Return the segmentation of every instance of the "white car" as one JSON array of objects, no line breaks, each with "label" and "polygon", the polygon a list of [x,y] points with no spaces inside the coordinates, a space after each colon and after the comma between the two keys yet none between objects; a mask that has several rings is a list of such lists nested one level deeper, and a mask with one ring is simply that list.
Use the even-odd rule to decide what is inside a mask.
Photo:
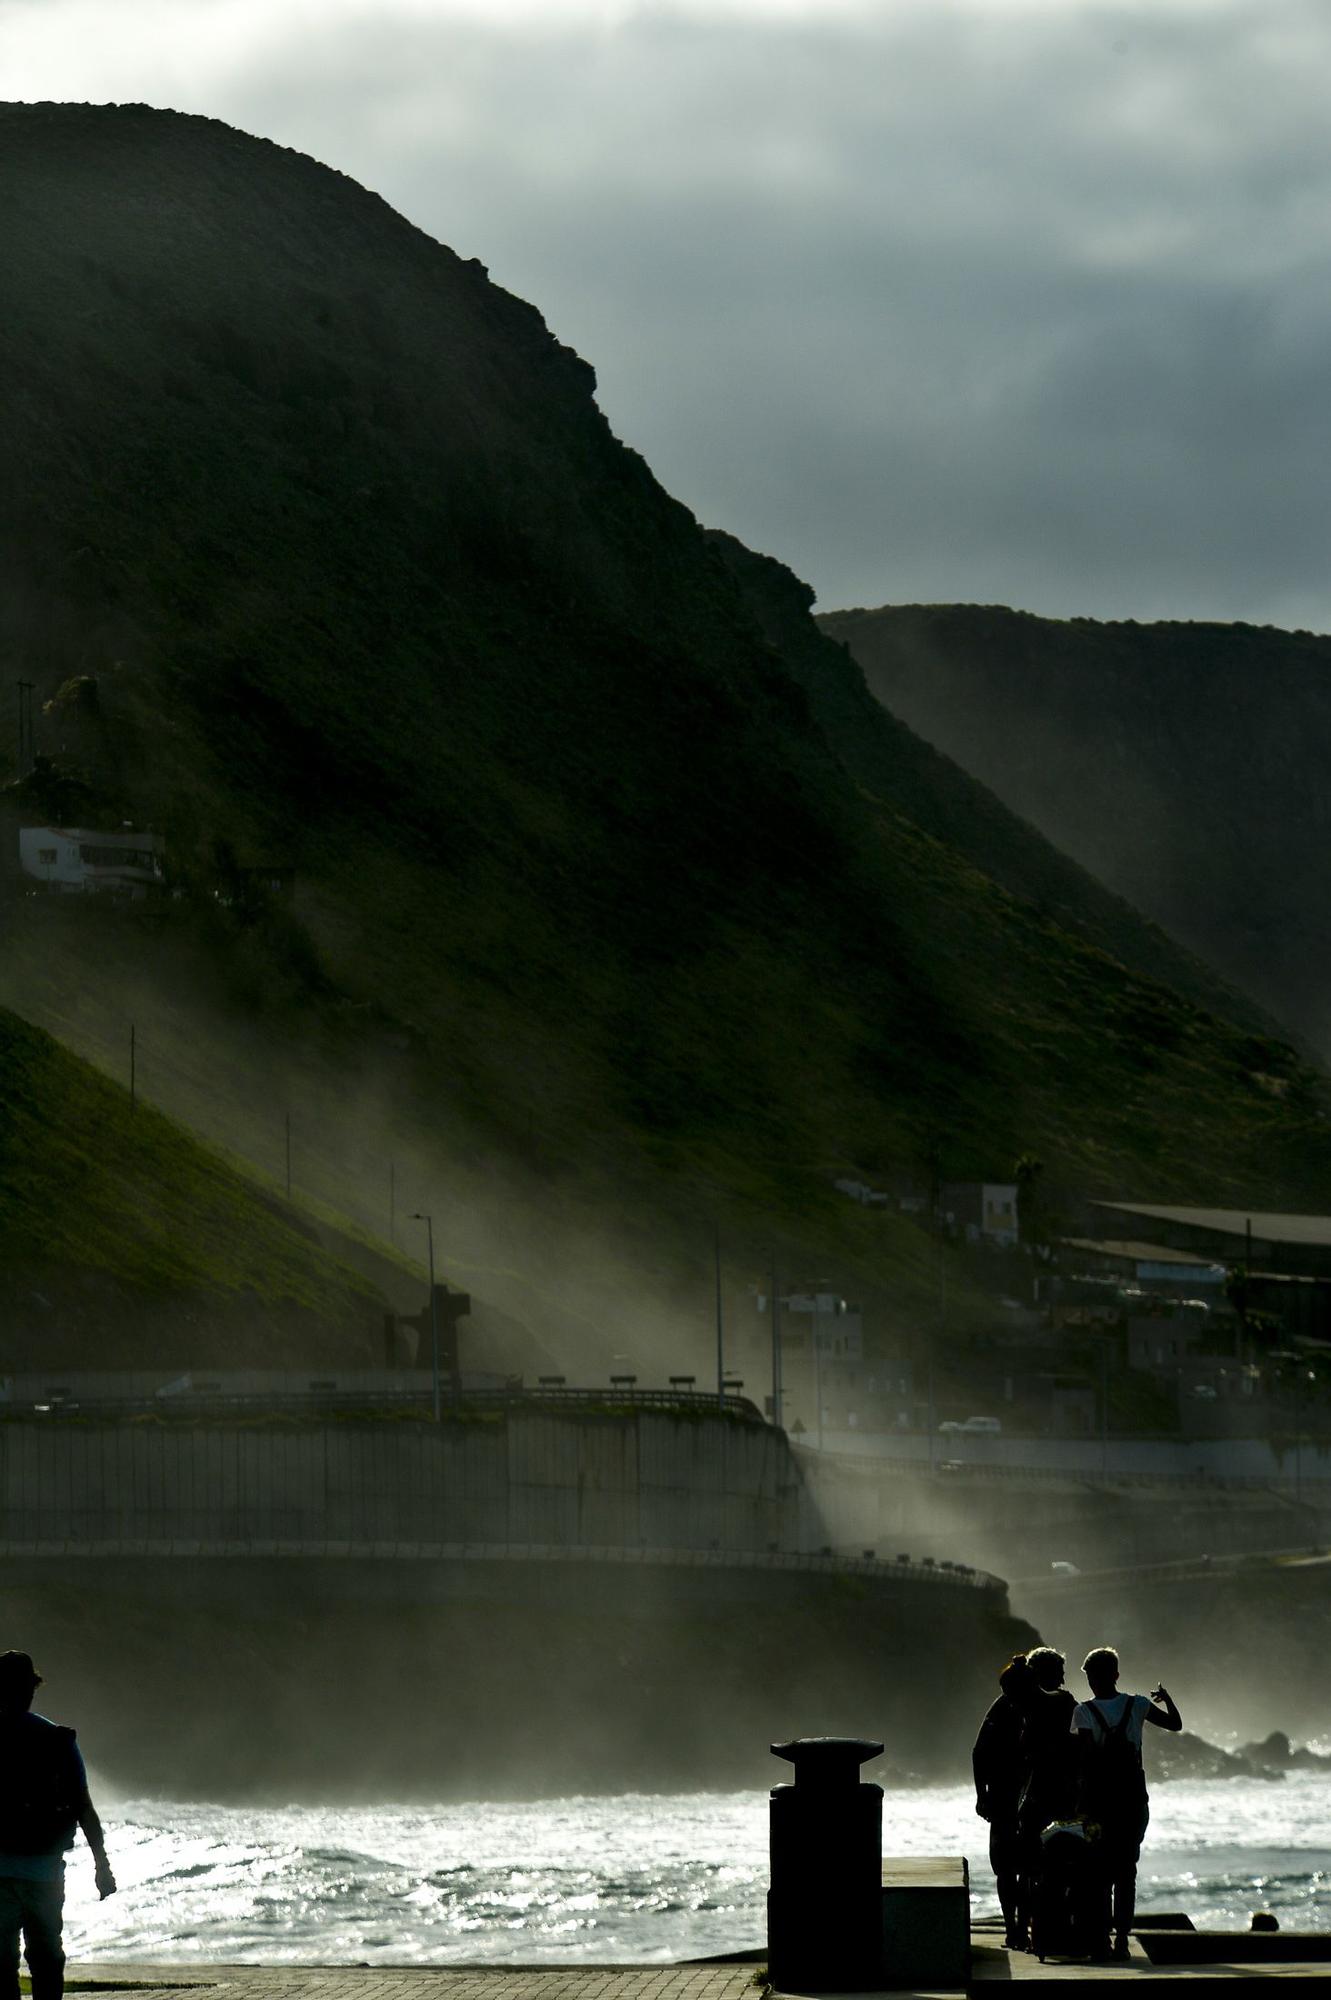
[{"label": "white car", "polygon": [[1062,1577],[1074,1577],[1081,1574],[1079,1567],[1070,1561],[1064,1560],[1053,1560],[1050,1566],[1052,1575]]}]

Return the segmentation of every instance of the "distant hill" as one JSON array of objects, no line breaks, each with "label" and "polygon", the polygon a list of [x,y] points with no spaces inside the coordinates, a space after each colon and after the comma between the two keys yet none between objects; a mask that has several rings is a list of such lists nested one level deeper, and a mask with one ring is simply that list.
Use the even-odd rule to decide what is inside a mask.
[{"label": "distant hill", "polygon": [[384,1298],[353,1263],[353,1245],[321,1242],[321,1232],[245,1172],[187,1135],[149,1105],[131,1106],[128,1094],[42,1033],[0,1008],[0,1357],[5,1368],[210,1364],[275,1368],[306,1364],[380,1366]]},{"label": "distant hill", "polygon": [[832,613],[818,619],[824,633],[846,643],[884,706],[987,785],[1004,802],[1322,1051],[1331,1053],[1331,853],[1326,772],[1331,768],[1331,637],[1236,624],[1057,621],[991,606],[897,606]]},{"label": "distant hill", "polygon": [[[524,305],[336,172],[210,121],[143,109],[43,106],[0,110],[0,180],[8,250],[0,276],[0,393],[7,452],[0,490],[0,646],[37,686],[38,747],[52,762],[9,799],[17,815],[77,811],[163,830],[174,894],[155,914],[42,909],[11,879],[0,958],[0,998],[100,1057],[131,1018],[139,1022],[161,1103],[270,1163],[285,1101],[308,1101],[300,1171],[382,1232],[392,1169],[411,1209],[432,1204],[459,1279],[514,1308],[531,1271],[555,1274],[574,1318],[591,1288],[610,1341],[656,1343],[662,1305],[707,1325],[677,1246],[709,1243],[713,1216],[743,1245],[782,1240],[803,1263],[891,1274],[918,1252],[905,1225],[863,1216],[827,1186],[847,1166],[879,1174],[940,1158],[949,1174],[1004,1171],[1024,1151],[1088,1189],[1279,1201],[1324,1184],[1330,1159],[1320,1077],[1282,1044],[1264,1015],[870,699],[859,670],[811,621],[808,590],[780,566],[703,532],[604,423],[590,370]],[[295,869],[292,901],[252,887],[258,862]]]}]

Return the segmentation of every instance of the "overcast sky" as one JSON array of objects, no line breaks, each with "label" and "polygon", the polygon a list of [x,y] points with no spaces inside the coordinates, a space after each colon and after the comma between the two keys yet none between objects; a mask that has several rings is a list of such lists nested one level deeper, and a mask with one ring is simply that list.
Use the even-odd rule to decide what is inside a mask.
[{"label": "overcast sky", "polygon": [[554,330],[595,365],[608,418],[697,516],[792,564],[828,607],[921,600],[1005,602],[1060,615],[1220,617],[1331,629],[1327,535],[1331,456],[1331,8],[1327,0],[1152,0],[1136,6],[1065,0],[687,0],[687,4],[533,0],[0,0],[0,88],[7,97],[145,101],[213,114],[341,167],[541,309]]}]

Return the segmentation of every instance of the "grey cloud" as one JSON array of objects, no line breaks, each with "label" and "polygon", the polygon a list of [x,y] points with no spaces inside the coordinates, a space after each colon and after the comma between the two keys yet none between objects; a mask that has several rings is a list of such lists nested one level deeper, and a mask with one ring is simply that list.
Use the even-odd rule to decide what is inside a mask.
[{"label": "grey cloud", "polygon": [[1331,16],[1314,0],[1257,0],[1208,8],[1153,2],[1042,13],[880,7],[856,21],[683,19],[659,11],[618,29],[522,29],[379,15],[266,49],[262,66],[234,69],[205,107],[340,165],[542,309],[556,331],[596,364],[610,421],[696,514],[791,562],[828,605],[910,599],[998,599],[1053,613],[1229,617],[1329,625],[1325,572],[1331,295],[1326,258],[1331,186],[1322,85],[1331,63]]}]

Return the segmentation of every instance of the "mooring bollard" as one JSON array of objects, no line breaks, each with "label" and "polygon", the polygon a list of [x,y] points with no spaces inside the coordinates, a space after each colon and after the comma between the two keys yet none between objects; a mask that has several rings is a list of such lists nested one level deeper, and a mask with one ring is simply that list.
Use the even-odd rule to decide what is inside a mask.
[{"label": "mooring bollard", "polygon": [[859,1781],[859,1766],[884,1751],[882,1742],[822,1736],[771,1745],[773,1753],[794,1765],[794,1783],[775,1786],[770,1792],[770,1885],[768,1897],[768,1968],[771,1985],[786,1992],[863,1991],[881,1986],[882,1934],[881,1898],[882,1793],[880,1786]]}]

